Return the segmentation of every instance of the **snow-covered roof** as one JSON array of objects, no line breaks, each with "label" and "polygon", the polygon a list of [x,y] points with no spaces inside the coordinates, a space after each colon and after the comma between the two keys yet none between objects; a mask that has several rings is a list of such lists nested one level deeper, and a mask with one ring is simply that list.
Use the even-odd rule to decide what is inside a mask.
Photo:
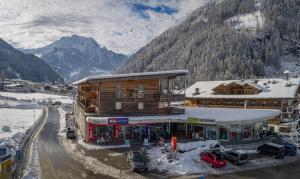
[{"label": "snow-covered roof", "polygon": [[[218,124],[245,123],[250,123],[272,119],[280,115],[282,113],[278,110],[264,109],[250,109],[228,108],[219,108],[197,107],[185,107],[185,114],[175,115],[148,116],[134,116],[124,117],[129,119],[129,124],[144,124],[151,123],[174,122],[186,122],[190,118],[194,118],[213,121]],[[89,122],[97,124],[108,124],[108,119],[113,117],[88,117],[85,119]],[[118,118],[117,116],[114,118]]]},{"label": "snow-covered roof", "polygon": [[[300,82],[300,78],[293,78],[288,81],[284,79],[268,79],[246,80],[242,81],[238,80],[216,81],[199,81],[187,88],[186,93],[186,98],[205,98],[234,99],[249,99],[253,98],[257,99],[266,98],[266,99],[273,98],[279,98],[292,99],[296,96],[297,92]],[[240,83],[242,84],[246,83],[254,86],[261,91],[257,94],[251,94],[231,95],[215,94],[213,90],[216,87],[222,84],[228,84],[233,82]],[[199,87],[200,94],[195,94],[195,89]]]},{"label": "snow-covered roof", "polygon": [[121,74],[107,75],[103,75],[87,77],[78,81],[73,83],[75,85],[76,85],[87,82],[87,81],[100,80],[117,79],[127,78],[142,77],[147,77],[164,76],[182,76],[187,74],[189,72],[186,70],[174,70],[170,71],[166,71],[148,72],[135,73]]}]

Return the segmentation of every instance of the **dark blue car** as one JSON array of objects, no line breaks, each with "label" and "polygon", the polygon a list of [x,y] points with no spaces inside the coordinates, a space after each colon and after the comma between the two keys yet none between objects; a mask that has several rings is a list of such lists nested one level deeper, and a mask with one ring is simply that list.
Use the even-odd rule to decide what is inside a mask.
[{"label": "dark blue car", "polygon": [[281,138],[278,138],[274,140],[271,142],[279,144],[284,146],[286,153],[286,155],[293,156],[295,156],[297,153],[297,146]]}]

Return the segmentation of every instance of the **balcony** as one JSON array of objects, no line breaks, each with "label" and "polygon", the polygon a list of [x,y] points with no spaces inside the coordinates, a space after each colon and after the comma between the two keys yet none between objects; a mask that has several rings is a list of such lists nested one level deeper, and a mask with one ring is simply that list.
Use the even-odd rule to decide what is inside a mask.
[{"label": "balcony", "polygon": [[87,107],[80,102],[79,101],[77,102],[80,107],[84,112],[89,113],[96,113],[96,107],[89,106]]},{"label": "balcony", "polygon": [[78,95],[85,97],[87,99],[96,99],[97,97],[97,96],[96,92],[90,92],[82,91],[77,92],[80,94]]},{"label": "balcony", "polygon": [[162,101],[168,101],[172,102],[179,101],[185,101],[185,94],[177,94],[167,93],[169,94],[158,93],[157,96],[159,96],[161,102]]}]

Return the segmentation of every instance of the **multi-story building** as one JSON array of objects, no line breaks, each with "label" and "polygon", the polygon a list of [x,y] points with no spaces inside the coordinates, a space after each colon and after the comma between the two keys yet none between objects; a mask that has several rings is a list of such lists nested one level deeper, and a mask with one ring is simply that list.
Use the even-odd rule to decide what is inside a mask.
[{"label": "multi-story building", "polygon": [[[74,83],[78,88],[78,93],[74,107],[74,114],[76,122],[86,142],[94,142],[101,139],[110,142],[118,140],[122,142],[126,139],[141,139],[146,136],[153,135],[160,133],[170,133],[171,128],[176,128],[169,123],[164,123],[163,117],[179,114],[184,114],[184,108],[177,105],[184,104],[185,94],[176,87],[175,82],[176,77],[185,80],[186,70],[175,70],[173,71],[150,72],[97,76],[86,78]],[[129,120],[130,117],[137,117],[141,120]],[[150,116],[160,116],[162,120],[156,120],[157,117]]]},{"label": "multi-story building", "polygon": [[[281,111],[281,115],[280,120],[273,120],[270,124],[270,130],[280,131],[280,124],[284,122],[290,122],[298,118],[299,94],[300,90],[299,86],[300,82],[300,78],[292,78],[290,79],[268,79],[246,80],[213,81],[199,81],[187,88],[186,93],[186,98],[189,106],[216,107],[242,108],[253,109],[277,109]],[[281,130],[285,130],[283,126]]]}]

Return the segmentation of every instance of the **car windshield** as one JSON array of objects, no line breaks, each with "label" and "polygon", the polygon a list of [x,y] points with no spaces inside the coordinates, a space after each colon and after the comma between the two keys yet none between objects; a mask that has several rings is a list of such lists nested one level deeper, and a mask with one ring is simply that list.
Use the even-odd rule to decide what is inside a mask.
[{"label": "car windshield", "polygon": [[216,153],[215,155],[217,160],[222,160],[223,159],[223,155],[220,153]]},{"label": "car windshield", "polygon": [[143,162],[143,156],[139,153],[134,153],[133,158],[134,162],[135,161]]},{"label": "car windshield", "polygon": [[247,155],[246,154],[242,154],[241,156],[240,154],[240,160],[247,160]]}]

